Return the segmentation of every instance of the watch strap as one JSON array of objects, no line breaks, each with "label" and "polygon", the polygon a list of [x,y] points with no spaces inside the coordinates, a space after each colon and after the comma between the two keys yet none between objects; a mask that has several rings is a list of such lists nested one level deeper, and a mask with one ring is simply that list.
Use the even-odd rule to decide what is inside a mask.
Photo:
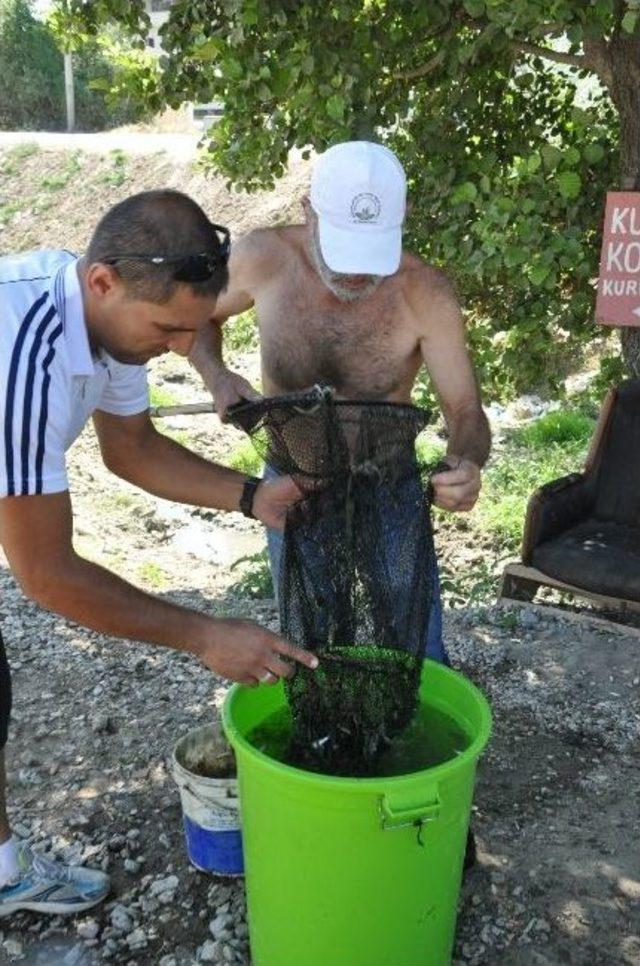
[{"label": "watch strap", "polygon": [[255,515],[253,512],[253,505],[256,491],[261,481],[258,477],[249,477],[245,479],[240,500],[240,510],[247,518],[255,519]]}]

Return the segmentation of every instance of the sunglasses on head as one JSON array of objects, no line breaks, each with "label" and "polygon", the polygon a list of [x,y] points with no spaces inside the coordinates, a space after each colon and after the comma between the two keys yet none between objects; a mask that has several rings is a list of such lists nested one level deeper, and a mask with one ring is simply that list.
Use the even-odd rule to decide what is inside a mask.
[{"label": "sunglasses on head", "polygon": [[230,248],[230,234],[228,229],[222,225],[211,224],[215,231],[222,235],[217,252],[203,252],[174,256],[167,256],[133,253],[122,253],[109,256],[100,260],[105,264],[114,265],[124,261],[143,261],[153,265],[173,266],[172,278],[177,281],[192,282],[203,282],[211,279],[217,270],[228,263]]}]

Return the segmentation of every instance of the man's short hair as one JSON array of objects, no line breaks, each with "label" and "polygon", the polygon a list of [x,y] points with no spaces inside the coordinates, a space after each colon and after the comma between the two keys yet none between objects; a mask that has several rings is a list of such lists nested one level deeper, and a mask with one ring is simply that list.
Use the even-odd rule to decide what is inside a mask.
[{"label": "man's short hair", "polygon": [[164,189],[145,191],[128,197],[108,210],[95,228],[87,253],[88,264],[104,262],[117,255],[119,260],[113,267],[125,284],[128,293],[135,298],[163,304],[172,297],[179,285],[187,285],[195,296],[216,296],[228,285],[227,265],[223,259],[209,280],[193,282],[178,281],[174,278],[175,266],[121,258],[127,254],[172,257],[186,256],[204,252],[214,255],[220,251],[221,243],[214,227],[200,206],[188,196],[176,190]]}]

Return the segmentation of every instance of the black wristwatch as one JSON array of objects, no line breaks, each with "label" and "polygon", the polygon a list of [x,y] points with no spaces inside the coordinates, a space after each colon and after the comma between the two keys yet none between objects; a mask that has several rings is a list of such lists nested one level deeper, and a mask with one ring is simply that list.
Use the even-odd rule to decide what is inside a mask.
[{"label": "black wristwatch", "polygon": [[247,477],[244,483],[239,505],[242,513],[249,518],[255,519],[255,515],[253,512],[253,505],[256,491],[261,481],[258,477]]}]

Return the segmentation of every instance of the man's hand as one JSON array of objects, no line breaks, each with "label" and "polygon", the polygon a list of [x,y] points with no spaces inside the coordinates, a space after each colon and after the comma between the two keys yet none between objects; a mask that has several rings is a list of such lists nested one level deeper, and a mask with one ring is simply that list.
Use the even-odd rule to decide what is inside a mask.
[{"label": "man's hand", "polygon": [[261,399],[260,395],[248,381],[238,374],[226,369],[217,373],[213,387],[214,404],[218,415],[222,422],[226,422],[229,407],[243,400],[254,400]]},{"label": "man's hand", "polygon": [[479,466],[467,459],[462,459],[450,470],[438,473],[431,478],[434,491],[434,503],[441,508],[452,511],[468,511],[472,509],[478,498],[481,487],[481,472]]},{"label": "man's hand", "polygon": [[229,679],[253,686],[259,682],[274,684],[281,678],[289,678],[295,673],[295,665],[291,662],[296,661],[313,670],[318,666],[318,659],[312,654],[293,645],[277,635],[248,620],[231,619],[215,621],[215,638],[195,651],[205,665],[217,674]]},{"label": "man's hand", "polygon": [[253,505],[253,512],[256,518],[271,529],[283,530],[287,512],[292,505],[304,498],[304,495],[291,476],[284,476],[261,482],[256,490]]}]

